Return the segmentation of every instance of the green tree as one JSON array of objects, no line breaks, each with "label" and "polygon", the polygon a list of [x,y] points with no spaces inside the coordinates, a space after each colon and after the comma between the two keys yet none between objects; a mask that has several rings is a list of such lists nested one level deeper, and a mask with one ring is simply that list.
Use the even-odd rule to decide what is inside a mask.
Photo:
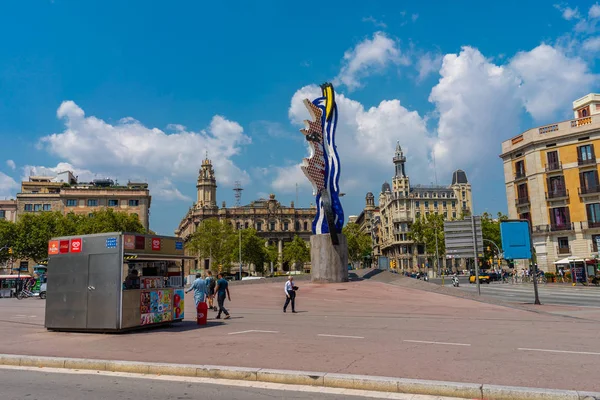
[{"label": "green tree", "polygon": [[489,260],[499,257],[498,251],[495,246],[488,241],[490,241],[496,244],[500,251],[502,251],[502,247],[500,231],[500,222],[508,219],[507,216],[499,212],[495,218],[491,214],[484,212],[481,217],[482,233],[484,241],[484,257],[485,261],[489,266]]},{"label": "green tree", "polygon": [[[268,258],[267,251],[265,245],[265,240],[259,237],[255,229],[243,229],[241,232],[242,262],[248,264],[254,264],[256,271],[260,273],[264,273],[264,265]],[[235,261],[239,260],[239,235],[238,237],[238,245],[234,247],[233,258]],[[240,234],[239,230],[236,235]]]},{"label": "green tree", "polygon": [[16,231],[15,242],[13,248],[14,253],[20,258],[26,258],[31,259],[38,263],[47,258],[48,243],[51,238],[65,235],[65,226],[64,222],[65,218],[60,212],[42,212],[40,213],[27,213],[20,216],[16,226]]},{"label": "green tree", "polygon": [[233,259],[234,249],[237,243],[237,236],[230,222],[228,221],[220,221],[214,218],[202,221],[198,226],[197,229],[188,242],[187,247],[192,253],[201,258],[212,258],[211,268],[214,272],[218,272],[220,265],[228,269],[231,265]]},{"label": "green tree", "polygon": [[343,228],[342,233],[346,236],[348,247],[348,255],[350,262],[354,265],[362,260],[362,258],[371,254],[372,248],[372,241],[370,235],[360,231],[360,226],[355,223],[349,223]]},{"label": "green tree", "polygon": [[[431,261],[435,260],[436,248],[436,235],[437,237],[437,244],[438,254],[442,260],[445,253],[444,217],[440,214],[429,213],[431,214],[422,217],[414,222],[410,227],[409,238],[418,244],[424,245],[427,258]],[[437,266],[436,262],[433,266]],[[443,264],[440,261],[440,266]]]},{"label": "green tree", "polygon": [[[70,214],[66,217],[76,223],[76,234],[88,234],[114,232],[122,232],[145,233],[146,231],[136,215],[119,212],[115,212],[111,209],[102,209],[92,213],[92,215],[87,217],[78,217]],[[67,226],[71,229],[71,223]]]},{"label": "green tree", "polygon": [[307,243],[302,239],[299,236],[295,235],[293,241],[285,243],[283,250],[283,261],[287,262],[293,265],[296,271],[298,264],[304,263],[310,261],[310,249]]},{"label": "green tree", "polygon": [[9,259],[14,255],[9,254],[9,248],[12,248],[14,245],[16,233],[16,228],[15,224],[11,222],[4,219],[0,219],[0,249],[5,248],[2,250],[0,250],[0,263],[3,263]]},{"label": "green tree", "polygon": [[276,270],[278,269],[279,259],[279,255],[278,246],[274,244],[272,244],[266,247],[267,262],[270,264],[273,263],[273,269]]}]

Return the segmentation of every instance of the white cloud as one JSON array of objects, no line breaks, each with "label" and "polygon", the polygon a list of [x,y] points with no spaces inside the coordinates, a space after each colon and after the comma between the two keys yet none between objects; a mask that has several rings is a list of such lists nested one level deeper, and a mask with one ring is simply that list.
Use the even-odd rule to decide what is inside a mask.
[{"label": "white cloud", "polygon": [[575,19],[580,17],[580,15],[577,7],[575,8],[565,7],[561,5],[557,4],[553,6],[558,9],[562,13],[562,17],[566,20],[571,21],[569,20]]},{"label": "white cloud", "polygon": [[14,198],[16,193],[19,189],[19,184],[11,177],[1,172],[0,173],[0,198]]},{"label": "white cloud", "polygon": [[372,74],[382,72],[388,65],[410,65],[409,59],[401,53],[399,45],[394,39],[390,38],[383,32],[376,32],[372,39],[366,39],[356,45],[354,49],[346,51],[343,58],[343,65],[339,74],[334,80],[335,85],[341,84],[345,85],[349,91],[362,87],[361,80]]},{"label": "white cloud", "polygon": [[373,24],[374,26],[382,28],[387,28],[387,24],[382,21],[380,21],[371,16],[363,18],[362,17],[362,22],[369,22]]},{"label": "white cloud", "polygon": [[578,57],[569,57],[559,50],[546,44],[542,44],[530,51],[517,53],[510,61],[509,67],[520,80],[520,86],[518,94],[522,100],[527,111],[537,120],[548,120],[555,116],[562,111],[564,115],[568,114],[571,102],[589,91],[592,84],[598,78],[590,72],[586,63]]},{"label": "white cloud", "polygon": [[432,73],[438,73],[440,68],[442,64],[442,55],[438,53],[429,53],[429,52],[419,57],[417,64],[417,69],[419,73],[418,81],[422,81]]},{"label": "white cloud", "polygon": [[95,179],[108,178],[115,179],[119,176],[111,176],[104,174],[95,173],[87,169],[78,168],[69,163],[61,162],[54,167],[26,165],[22,168],[23,174],[21,178],[23,181],[27,181],[30,176],[46,176],[55,177],[59,172],[71,171],[80,183],[92,182]]},{"label": "white cloud", "polygon": [[61,132],[43,137],[40,142],[49,152],[71,164],[74,169],[94,171],[136,179],[146,178],[150,182],[159,182],[166,177],[171,180],[182,179],[195,179],[202,160],[207,152],[219,174],[219,183],[227,186],[238,180],[246,184],[249,180],[249,175],[234,164],[232,158],[240,153],[243,147],[251,142],[239,124],[219,115],[215,115],[206,129],[196,132],[189,130],[181,125],[169,125],[169,129],[176,131],[168,134],[157,128],[149,128],[133,118],[123,118],[116,124],[110,124],[93,116],[86,117],[84,111],[72,101],[64,101],[58,109],[57,116],[65,121],[65,129]]},{"label": "white cloud", "polygon": [[446,54],[440,72],[441,78],[438,84],[432,89],[429,100],[434,103],[439,117],[435,147],[435,152],[438,171],[451,171],[457,168],[462,168],[469,172],[479,166],[484,169],[488,168],[489,161],[497,158],[498,144],[501,140],[518,132],[520,106],[515,92],[519,81],[505,68],[493,64],[476,49],[464,46],[459,54]]},{"label": "white cloud", "polygon": [[155,198],[172,201],[186,201],[191,202],[192,198],[181,193],[177,188],[172,181],[166,178],[154,182],[150,187],[151,195]]},{"label": "white cloud", "polygon": [[16,169],[16,165],[14,161],[12,160],[8,160],[7,159],[6,164],[11,170],[15,170]]},{"label": "white cloud", "polygon": [[591,52],[596,52],[600,51],[600,37],[593,37],[585,40],[582,45],[583,50]]},{"label": "white cloud", "polygon": [[588,16],[593,19],[600,18],[600,5],[597,3],[595,3],[595,4],[591,6],[588,12]]},{"label": "white cloud", "polygon": [[[365,182],[380,184],[387,178],[393,170],[392,159],[396,141],[400,141],[408,157],[408,167],[412,178],[423,181],[429,182],[432,175],[428,160],[428,149],[431,144],[424,119],[415,111],[410,111],[401,105],[399,100],[382,101],[378,106],[367,109],[360,103],[347,97],[341,93],[337,93],[336,98],[339,114],[336,138],[341,164],[341,192],[364,189]],[[279,192],[294,193],[296,183],[309,190],[311,186],[301,170],[299,164],[276,168],[274,172],[275,177],[271,186]],[[302,125],[303,120],[311,118],[302,101],[306,98],[313,99],[321,94],[318,86],[306,86],[297,91],[292,98],[288,114],[291,122],[295,125]]]},{"label": "white cloud", "polygon": [[411,19],[414,22],[416,22],[417,18],[418,20],[419,14],[412,14]]}]

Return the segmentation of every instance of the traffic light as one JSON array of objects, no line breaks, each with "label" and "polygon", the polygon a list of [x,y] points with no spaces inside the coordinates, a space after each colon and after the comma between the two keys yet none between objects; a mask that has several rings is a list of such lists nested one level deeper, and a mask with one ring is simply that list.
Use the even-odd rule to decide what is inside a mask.
[{"label": "traffic light", "polygon": [[13,254],[13,252],[12,248],[9,248],[8,250],[8,254],[11,255]]}]

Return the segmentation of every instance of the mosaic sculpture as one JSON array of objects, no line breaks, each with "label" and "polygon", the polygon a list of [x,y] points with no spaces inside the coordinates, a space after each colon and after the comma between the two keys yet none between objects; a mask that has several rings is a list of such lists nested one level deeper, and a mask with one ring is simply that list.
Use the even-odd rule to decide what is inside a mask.
[{"label": "mosaic sculpture", "polygon": [[339,197],[340,162],[335,143],[335,137],[338,114],[334,89],[330,83],[321,84],[322,96],[312,101],[305,98],[304,102],[313,120],[305,120],[306,127],[301,130],[309,143],[311,150],[311,155],[303,160],[302,170],[313,186],[313,193],[316,197],[317,213],[312,225],[312,233],[317,234],[324,234],[329,233],[334,245],[339,244],[338,233],[342,232],[344,217],[342,206]]}]

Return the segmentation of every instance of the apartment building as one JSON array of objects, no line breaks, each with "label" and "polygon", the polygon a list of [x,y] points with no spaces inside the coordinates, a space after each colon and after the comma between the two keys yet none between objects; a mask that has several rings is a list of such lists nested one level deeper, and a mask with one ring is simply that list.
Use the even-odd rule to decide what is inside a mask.
[{"label": "apartment building", "polygon": [[[471,186],[464,171],[458,170],[453,173],[451,184],[447,186],[441,185],[411,185],[410,180],[406,172],[406,158],[398,142],[393,160],[395,171],[391,186],[387,181],[383,184],[379,199],[379,219],[375,219],[373,225],[376,229],[374,246],[381,255],[396,263],[399,270],[412,270],[433,267],[433,265],[428,265],[427,258],[435,252],[430,249],[425,249],[423,245],[413,242],[409,235],[411,226],[413,222],[432,213],[443,215],[448,221],[472,213],[472,201]],[[447,260],[446,267],[453,268],[452,260]],[[456,259],[454,267],[458,266],[460,262]]]},{"label": "apartment building", "polygon": [[77,178],[69,170],[53,176],[32,176],[21,184],[21,192],[17,194],[16,207],[18,216],[24,213],[50,211],[59,211],[65,214],[71,213],[87,215],[102,208],[110,208],[120,212],[136,215],[147,231],[149,227],[149,214],[151,199],[147,183],[141,183],[129,182],[125,185],[120,185],[110,179],[97,179],[90,183],[78,182]]},{"label": "apartment building", "polygon": [[568,257],[581,260],[597,258],[600,239],[600,186],[598,174],[598,163],[595,152],[600,148],[600,94],[589,94],[573,102],[574,119],[530,129],[502,143],[502,152],[509,219],[528,219],[532,227],[532,240],[539,267],[545,271],[555,272],[557,267],[555,263]]},{"label": "apartment building", "polygon": [[0,200],[0,220],[7,220],[14,223],[16,220],[17,208],[17,204],[16,200]]}]

